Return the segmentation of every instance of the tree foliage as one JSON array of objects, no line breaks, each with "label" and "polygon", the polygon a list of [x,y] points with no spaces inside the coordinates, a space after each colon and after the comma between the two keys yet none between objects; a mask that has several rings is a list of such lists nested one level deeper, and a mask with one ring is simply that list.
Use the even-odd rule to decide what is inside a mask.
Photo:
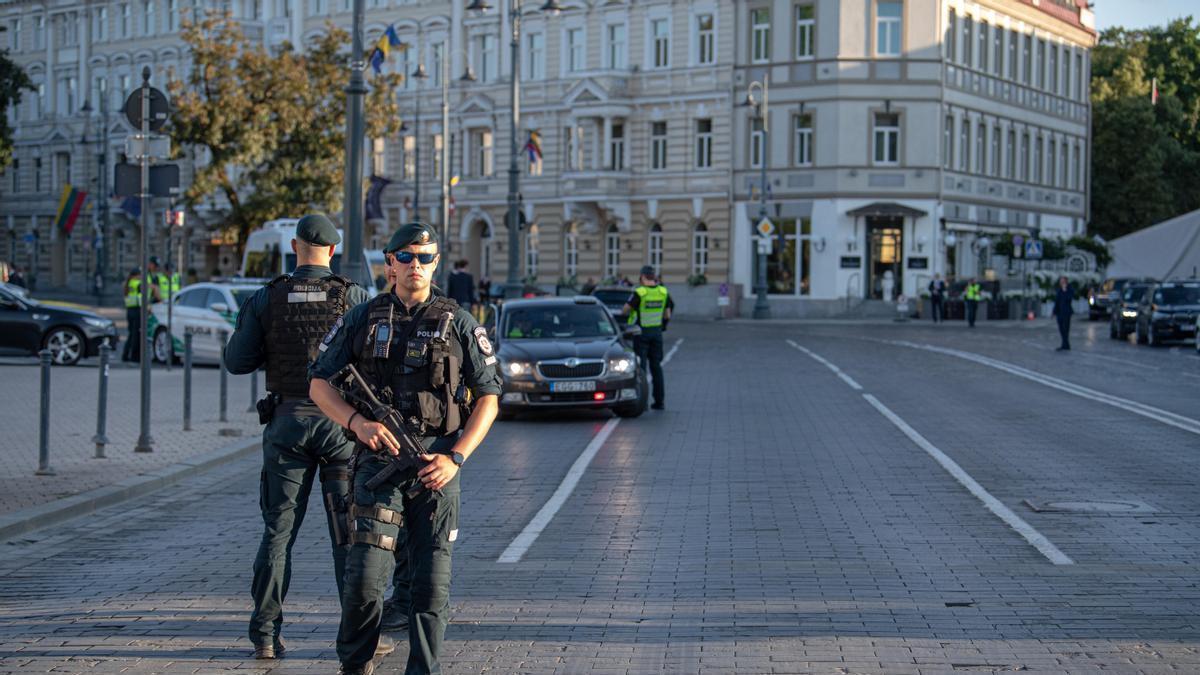
[{"label": "tree foliage", "polygon": [[0,49],[0,169],[6,167],[11,163],[13,150],[12,131],[9,127],[6,112],[10,107],[18,105],[21,101],[23,91],[34,91],[33,84],[22,68],[11,60],[7,49]]},{"label": "tree foliage", "polygon": [[[1091,231],[1111,239],[1200,207],[1200,89],[1200,29],[1190,17],[1173,21],[1166,26],[1133,31],[1117,28],[1104,31],[1093,53],[1092,101],[1093,105],[1092,193]],[[1157,79],[1159,96],[1157,105],[1151,102],[1153,80]]]},{"label": "tree foliage", "polygon": [[[197,161],[197,171],[182,200],[189,208],[217,193],[230,205],[218,229],[236,233],[240,249],[250,232],[269,219],[297,216],[313,210],[331,213],[341,211],[344,192],[347,63],[349,35],[331,24],[303,53],[288,43],[271,51],[249,40],[229,15],[209,14],[202,20],[184,25],[182,36],[190,51],[191,67],[185,78],[168,83],[173,106],[171,135],[177,149],[189,151]],[[385,137],[398,133],[400,122],[395,92],[401,77],[393,74],[371,77],[364,106],[366,137]]]}]

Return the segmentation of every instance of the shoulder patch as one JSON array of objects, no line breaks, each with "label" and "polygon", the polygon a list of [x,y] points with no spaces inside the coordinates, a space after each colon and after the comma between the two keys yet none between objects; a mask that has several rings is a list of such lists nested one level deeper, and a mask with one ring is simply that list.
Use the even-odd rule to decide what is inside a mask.
[{"label": "shoulder patch", "polygon": [[487,335],[487,330],[482,326],[478,326],[471,331],[481,352],[486,356],[491,356],[494,354],[492,345]]},{"label": "shoulder patch", "polygon": [[321,344],[318,349],[321,353],[327,350],[330,344],[344,324],[344,316],[338,318],[329,331],[323,339]]}]

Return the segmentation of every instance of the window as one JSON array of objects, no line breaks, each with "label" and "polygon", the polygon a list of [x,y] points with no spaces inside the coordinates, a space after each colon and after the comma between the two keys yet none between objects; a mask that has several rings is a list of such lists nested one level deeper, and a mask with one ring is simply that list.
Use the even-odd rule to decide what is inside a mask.
[{"label": "window", "polygon": [[131,7],[129,3],[123,3],[119,6],[120,16],[119,20],[120,24],[120,38],[127,38],[130,36],[131,24]]},{"label": "window", "polygon": [[712,167],[712,119],[700,119],[696,121],[696,156],[695,167],[699,169],[706,169]]},{"label": "window", "polygon": [[1083,88],[1084,83],[1083,70],[1083,56],[1080,52],[1075,55],[1075,77],[1074,81],[1075,87],[1075,99],[1081,101],[1084,99]]},{"label": "window", "polygon": [[815,14],[813,5],[809,4],[796,5],[795,12],[796,20],[795,43],[795,59],[812,59],[815,53],[814,46]]},{"label": "window", "polygon": [[141,35],[153,35],[155,28],[155,0],[143,0],[142,7],[142,26]]},{"label": "window", "polygon": [[962,62],[966,67],[971,67],[973,62],[973,51],[974,47],[973,38],[973,24],[972,19],[968,16],[963,16],[961,23],[962,33]]},{"label": "window", "polygon": [[1020,180],[1024,181],[1028,180],[1029,170],[1028,166],[1030,154],[1030,136],[1028,132],[1022,133],[1022,139],[1020,151],[1020,156],[1018,160],[1018,175]]},{"label": "window", "polygon": [[605,239],[605,257],[604,276],[607,278],[615,278],[619,275],[620,269],[620,237],[618,229],[615,225],[609,225]]},{"label": "window", "polygon": [[104,102],[108,94],[107,79],[104,75],[98,75],[93,77],[93,81],[90,96],[90,100],[96,102],[96,108],[99,109],[106,104]]},{"label": "window", "polygon": [[899,56],[901,52],[902,3],[896,0],[878,0],[876,7],[876,55],[881,56]]},{"label": "window", "polygon": [[943,167],[947,170],[951,170],[953,166],[953,144],[954,138],[953,134],[954,124],[954,117],[948,114],[945,119],[943,134]]},{"label": "window", "polygon": [[1043,156],[1044,143],[1043,136],[1039,134],[1036,139],[1032,182],[1039,184],[1043,182],[1044,176],[1043,172],[1044,168],[1043,162],[1044,154]]},{"label": "window", "polygon": [[582,128],[578,126],[569,126],[564,128],[565,170],[581,170],[583,166]]},{"label": "window", "polygon": [[1047,154],[1047,176],[1046,185],[1053,187],[1057,187],[1058,183],[1057,168],[1058,168],[1057,157],[1057,144],[1052,138],[1048,140]]},{"label": "window", "polygon": [[312,0],[313,14],[318,15],[323,15],[327,13],[327,7],[326,0]]},{"label": "window", "polygon": [[567,72],[577,72],[583,70],[585,66],[585,56],[584,33],[583,28],[571,28],[566,30],[566,35],[565,46],[567,54],[566,62]]},{"label": "window", "polygon": [[626,28],[625,24],[611,24],[606,27],[606,67],[615,70],[620,70],[626,68],[626,55],[627,51]]},{"label": "window", "polygon": [[536,277],[539,272],[539,249],[540,243],[539,226],[536,224],[530,224],[525,237],[525,271],[526,277]]},{"label": "window", "polygon": [[667,167],[667,122],[653,122],[651,130],[651,169],[656,170],[665,170]]},{"label": "window", "polygon": [[168,32],[175,32],[179,30],[180,24],[179,19],[178,0],[167,0],[166,9],[167,16],[166,16]]},{"label": "window", "polygon": [[664,18],[651,20],[651,32],[653,48],[653,59],[652,63],[654,68],[669,68],[670,25],[668,19]]},{"label": "window", "polygon": [[9,44],[12,51],[17,52],[21,51],[22,45],[22,20],[18,18],[11,21],[9,26],[10,40]]},{"label": "window", "polygon": [[813,133],[812,116],[808,114],[794,116],[795,149],[794,162],[796,166],[811,166],[813,162]]},{"label": "window", "polygon": [[750,153],[749,164],[751,168],[761,168],[765,160],[765,134],[763,120],[757,117],[751,120],[750,133]]},{"label": "window", "polygon": [[1008,66],[1007,79],[1016,80],[1018,76],[1018,51],[1017,51],[1019,39],[1018,35],[1016,31],[1009,31],[1008,36]]},{"label": "window", "polygon": [[986,161],[986,127],[982,122],[977,125],[975,143],[975,173],[982,175],[985,173]]},{"label": "window", "polygon": [[39,194],[42,190],[42,160],[39,156],[34,159],[34,192]]},{"label": "window", "polygon": [[811,221],[808,217],[800,219],[782,219],[777,222],[780,245],[774,246],[767,260],[767,272],[768,292],[775,294],[806,295],[810,293],[811,245]]},{"label": "window", "polygon": [[43,116],[47,112],[46,103],[46,85],[40,82],[36,84],[36,95],[35,118]]},{"label": "window", "polygon": [[76,77],[70,76],[64,76],[59,78],[57,96],[58,113],[61,115],[72,115],[77,109],[77,81]]},{"label": "window", "polygon": [[386,163],[386,142],[384,138],[374,138],[372,141],[372,175],[379,176],[383,176],[387,174]]},{"label": "window", "polygon": [[[403,75],[403,79],[400,85],[401,89],[408,90],[418,85],[417,78],[412,78],[411,75],[415,68],[412,66],[413,54],[411,49],[400,50],[394,62],[393,71]],[[385,61],[385,69],[389,67]]]},{"label": "window", "polygon": [[416,137],[409,135],[402,138],[402,161],[401,180],[406,181],[412,180],[415,176],[417,170],[416,161]]},{"label": "window", "polygon": [[771,61],[770,38],[770,31],[771,21],[769,8],[751,9],[751,62],[756,64],[767,63]]},{"label": "window", "polygon": [[1032,71],[1033,67],[1032,60],[1032,36],[1028,34],[1024,35],[1022,56],[1023,62],[1023,68],[1022,83],[1027,84],[1031,84],[1032,80]]},{"label": "window", "polygon": [[969,120],[964,118],[960,124],[959,171],[964,172],[969,171],[970,165],[971,141],[970,135],[971,131],[971,126]]},{"label": "window", "polygon": [[571,224],[566,227],[564,235],[564,273],[568,278],[577,276],[578,270],[578,228],[575,224]]},{"label": "window", "polygon": [[893,165],[898,164],[900,131],[899,124],[899,115],[892,113],[875,113],[874,118],[874,163],[881,165]]},{"label": "window", "polygon": [[10,173],[11,177],[11,190],[14,194],[19,191],[20,183],[19,179],[20,163],[19,159],[15,158],[12,160]]},{"label": "window", "polygon": [[[489,34],[477,35],[477,53],[479,61],[478,73],[481,82],[491,82],[495,80],[498,70],[496,62],[496,37]],[[407,53],[406,49],[403,53]]]},{"label": "window", "polygon": [[45,49],[46,45],[46,20],[44,15],[38,15],[33,19],[34,27],[34,49]]},{"label": "window", "polygon": [[545,37],[543,33],[535,32],[527,35],[527,60],[526,77],[530,80],[541,80],[545,78]]},{"label": "window", "polygon": [[651,228],[648,237],[647,256],[647,264],[651,266],[655,269],[656,274],[661,273],[663,258],[663,233],[660,224],[654,223]]},{"label": "window", "polygon": [[1066,46],[1062,47],[1061,70],[1061,90],[1056,89],[1056,92],[1063,96],[1070,96],[1070,61],[1071,63],[1070,53]]},{"label": "window", "polygon": [[610,144],[611,160],[610,170],[619,171],[624,170],[625,166],[624,157],[625,141],[623,124],[612,124]]},{"label": "window", "polygon": [[1057,45],[1051,45],[1050,49],[1049,72],[1049,90],[1056,95],[1059,91],[1059,70],[1058,66],[1059,56],[1059,49]]},{"label": "window", "polygon": [[998,125],[992,127],[991,150],[992,154],[991,159],[991,168],[990,175],[997,177],[1001,176],[1001,130]]},{"label": "window", "polygon": [[1081,162],[1081,153],[1080,144],[1076,143],[1073,149],[1074,181],[1074,186],[1075,190],[1079,191],[1083,190],[1084,180],[1084,168]]},{"label": "window", "polygon": [[92,13],[91,18],[91,40],[94,42],[104,42],[107,38],[107,26],[108,16],[106,7],[95,8]]},{"label": "window", "polygon": [[989,69],[989,47],[988,43],[989,31],[989,26],[988,22],[984,20],[980,20],[978,30],[978,67],[980,71],[987,72]]},{"label": "window", "polygon": [[442,83],[443,71],[443,59],[445,42],[437,42],[429,45],[430,80],[432,86],[440,87]]},{"label": "window", "polygon": [[696,56],[697,65],[710,65],[715,63],[715,36],[713,15],[709,14],[697,15],[696,21],[697,31],[696,36],[697,40],[696,47],[697,51]]},{"label": "window", "polygon": [[1045,74],[1044,74],[1046,59],[1046,45],[1045,41],[1039,38],[1037,41],[1037,49],[1036,64],[1034,69],[1035,81],[1035,86],[1040,89],[1045,87]]},{"label": "window", "polygon": [[1060,145],[1060,152],[1061,164],[1057,184],[1063,188],[1070,188],[1069,161],[1069,146],[1067,140],[1063,139]]},{"label": "window", "polygon": [[1015,135],[1015,131],[1011,130],[1008,133],[1006,147],[1006,177],[1011,180],[1016,178]]},{"label": "window", "polygon": [[996,25],[991,28],[993,44],[993,56],[992,71],[997,75],[1003,75],[1003,35],[1004,31],[1000,26]]},{"label": "window", "polygon": [[707,270],[709,251],[709,241],[707,228],[704,223],[700,223],[695,226],[692,236],[692,256],[691,273],[694,275],[705,275]]},{"label": "window", "polygon": [[950,61],[957,61],[957,23],[958,19],[956,10],[950,7],[945,30],[945,58]]}]

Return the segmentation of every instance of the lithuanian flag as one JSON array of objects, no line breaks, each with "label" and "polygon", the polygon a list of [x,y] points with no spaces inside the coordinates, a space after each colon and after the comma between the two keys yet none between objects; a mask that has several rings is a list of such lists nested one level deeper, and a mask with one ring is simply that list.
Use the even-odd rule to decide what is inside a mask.
[{"label": "lithuanian flag", "polygon": [[66,234],[70,234],[86,199],[88,193],[75,189],[71,184],[65,184],[63,190],[59,204],[55,226]]}]

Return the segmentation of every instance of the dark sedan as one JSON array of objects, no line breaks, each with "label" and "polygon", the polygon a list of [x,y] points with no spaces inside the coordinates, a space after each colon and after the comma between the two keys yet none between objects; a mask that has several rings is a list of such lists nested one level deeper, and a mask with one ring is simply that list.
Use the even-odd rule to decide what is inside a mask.
[{"label": "dark sedan", "polygon": [[625,333],[597,298],[589,296],[553,297],[509,301],[502,306],[493,332],[498,343],[497,353],[504,383],[500,406],[500,418],[510,418],[519,411],[571,408],[606,408],[623,417],[637,417],[646,410],[648,391],[645,373],[638,367],[635,353],[627,341],[637,328],[627,328]]},{"label": "dark sedan", "polygon": [[629,315],[623,309],[635,289],[624,286],[601,286],[594,289],[591,294],[600,300],[614,317],[618,323],[624,325]]},{"label": "dark sedan", "polygon": [[42,349],[49,349],[53,363],[60,365],[74,365],[82,358],[97,355],[101,345],[106,341],[115,346],[117,339],[117,331],[113,321],[88,311],[65,306],[44,304],[28,297],[23,297],[0,287],[0,351],[10,353],[35,354]]},{"label": "dark sedan", "polygon": [[1152,290],[1146,293],[1139,307],[1136,329],[1138,342],[1153,345],[1159,344],[1167,340],[1194,339],[1196,335],[1197,316],[1200,312],[1200,281],[1192,280],[1168,281],[1155,285]]},{"label": "dark sedan", "polygon": [[1152,283],[1132,282],[1124,286],[1119,299],[1113,306],[1110,318],[1110,338],[1123,340],[1135,331],[1140,303],[1147,292],[1154,287]]},{"label": "dark sedan", "polygon": [[1123,292],[1126,286],[1132,283],[1141,283],[1146,284],[1153,283],[1154,280],[1123,277],[1115,277],[1105,280],[1101,286],[1089,288],[1087,292],[1089,320],[1096,320],[1102,317],[1110,316],[1120,305]]}]

